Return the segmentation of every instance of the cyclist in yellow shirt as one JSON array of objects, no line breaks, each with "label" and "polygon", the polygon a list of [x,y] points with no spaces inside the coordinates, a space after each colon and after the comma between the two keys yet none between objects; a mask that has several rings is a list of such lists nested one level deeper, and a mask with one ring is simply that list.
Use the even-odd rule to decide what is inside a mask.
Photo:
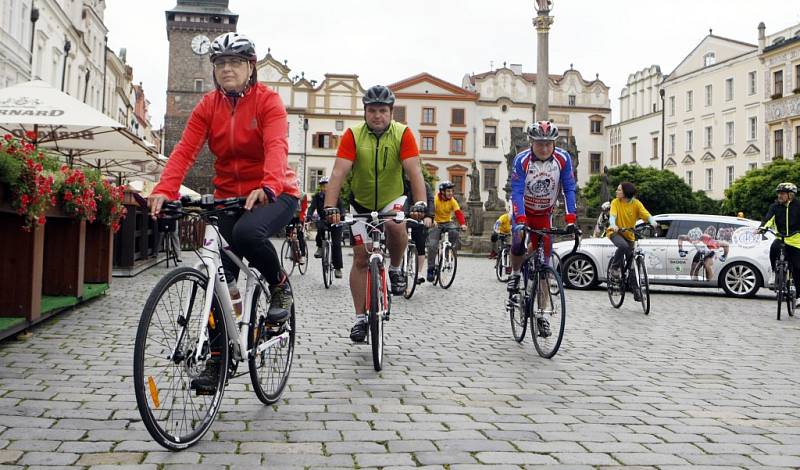
[{"label": "cyclist in yellow shirt", "polygon": [[494,225],[493,232],[491,236],[492,250],[489,256],[489,259],[494,259],[497,257],[500,246],[498,243],[503,243],[511,234],[512,227],[511,224],[511,218],[508,212],[506,212],[497,219]]},{"label": "cyclist in yellow shirt", "polygon": [[435,226],[430,229],[426,246],[428,259],[427,282],[433,282],[435,274],[435,268],[436,258],[438,254],[438,246],[442,231],[445,230],[449,233],[450,240],[456,252],[458,248],[458,228],[453,220],[454,215],[460,225],[460,229],[464,232],[467,228],[465,218],[456,199],[454,197],[454,184],[449,181],[442,181],[439,185],[439,190],[434,198],[435,214],[434,218]]}]

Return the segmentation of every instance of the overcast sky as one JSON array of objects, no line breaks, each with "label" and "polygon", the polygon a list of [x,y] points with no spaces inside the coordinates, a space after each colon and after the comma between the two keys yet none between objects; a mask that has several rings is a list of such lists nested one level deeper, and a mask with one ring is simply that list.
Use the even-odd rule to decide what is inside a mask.
[{"label": "overcast sky", "polygon": [[[382,0],[230,0],[229,8],[239,15],[238,31],[249,35],[256,43],[259,59],[270,49],[279,61],[287,60],[292,75],[304,72],[307,78],[322,81],[325,73],[353,73],[359,75],[362,85],[389,84],[425,71],[459,86],[465,73],[481,73],[504,63],[522,63],[524,72],[536,72],[536,34],[532,24],[534,0],[404,0],[396,3]],[[629,74],[656,63],[666,75],[713,29],[713,34],[756,44],[758,22],[765,22],[767,35],[800,23],[800,3],[795,0],[612,0],[555,0],[551,14],[556,18],[550,34],[550,73],[560,74],[572,65],[589,81],[597,74],[610,89],[614,123],[618,121],[618,96]],[[143,82],[154,126],[160,127],[165,109],[168,53],[164,11],[176,6],[175,0],[108,0],[104,19],[109,30],[109,47],[118,52],[123,47],[127,49],[127,60],[134,70],[134,82]]]}]

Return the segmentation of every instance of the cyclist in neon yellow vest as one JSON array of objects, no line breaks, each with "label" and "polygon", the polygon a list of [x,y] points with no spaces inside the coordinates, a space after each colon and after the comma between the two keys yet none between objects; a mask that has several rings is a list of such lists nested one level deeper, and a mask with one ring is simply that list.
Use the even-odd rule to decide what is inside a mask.
[{"label": "cyclist in neon yellow vest", "polygon": [[[348,174],[352,172],[350,204],[352,213],[362,213],[376,211],[380,213],[402,211],[405,202],[403,172],[407,175],[415,202],[411,208],[411,215],[418,220],[426,213],[426,193],[420,165],[418,148],[412,132],[406,126],[391,119],[395,97],[391,90],[385,86],[377,85],[368,89],[362,100],[365,114],[365,122],[347,129],[341,139],[325,198],[325,211],[329,223],[339,223],[341,215],[336,204],[342,186]],[[350,333],[351,341],[362,342],[366,339],[367,325],[365,304],[366,296],[366,277],[368,269],[368,253],[364,243],[368,241],[364,222],[357,222],[352,227],[354,261],[350,274],[350,286],[356,314],[356,322]],[[402,257],[407,243],[406,223],[389,223],[384,225],[387,236],[387,246],[390,257],[389,275],[393,295],[402,295],[405,289],[405,277],[401,270]]]}]

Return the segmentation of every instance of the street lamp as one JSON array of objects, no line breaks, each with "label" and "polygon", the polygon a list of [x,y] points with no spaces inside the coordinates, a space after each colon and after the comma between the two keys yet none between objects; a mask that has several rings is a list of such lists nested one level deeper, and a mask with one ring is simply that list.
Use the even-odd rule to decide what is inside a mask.
[{"label": "street lamp", "polygon": [[664,104],[665,96],[665,91],[663,88],[659,88],[659,93],[661,100],[662,109],[661,112],[661,170],[665,169],[664,168],[665,162],[665,151],[664,153],[665,145],[665,108]]},{"label": "street lamp", "polygon": [[307,118],[303,118],[304,141],[303,156],[303,172],[302,170],[303,178],[303,182],[302,184],[303,190],[304,193],[306,189],[307,180],[306,173],[307,162],[306,164],[307,158],[307,135],[309,128],[309,121]]},{"label": "street lamp", "polygon": [[[32,24],[31,30],[30,51],[30,64],[32,69],[33,63],[34,41],[35,29],[35,25],[39,18],[39,12],[38,8],[33,7],[30,14],[30,20]],[[33,70],[31,70],[31,74],[33,77]]]},{"label": "street lamp", "polygon": [[66,65],[68,57],[69,52],[71,49],[71,42],[65,38],[65,42],[63,48],[64,54],[65,52],[64,60],[62,68],[62,74],[61,91],[64,92],[65,83],[65,79]]}]

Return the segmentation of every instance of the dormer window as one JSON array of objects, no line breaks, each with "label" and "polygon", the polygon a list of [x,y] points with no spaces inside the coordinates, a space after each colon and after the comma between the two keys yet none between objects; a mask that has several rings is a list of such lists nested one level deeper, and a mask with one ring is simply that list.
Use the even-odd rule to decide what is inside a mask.
[{"label": "dormer window", "polygon": [[704,66],[709,66],[714,65],[716,61],[714,52],[710,52],[705,55],[703,59],[704,61]]}]

